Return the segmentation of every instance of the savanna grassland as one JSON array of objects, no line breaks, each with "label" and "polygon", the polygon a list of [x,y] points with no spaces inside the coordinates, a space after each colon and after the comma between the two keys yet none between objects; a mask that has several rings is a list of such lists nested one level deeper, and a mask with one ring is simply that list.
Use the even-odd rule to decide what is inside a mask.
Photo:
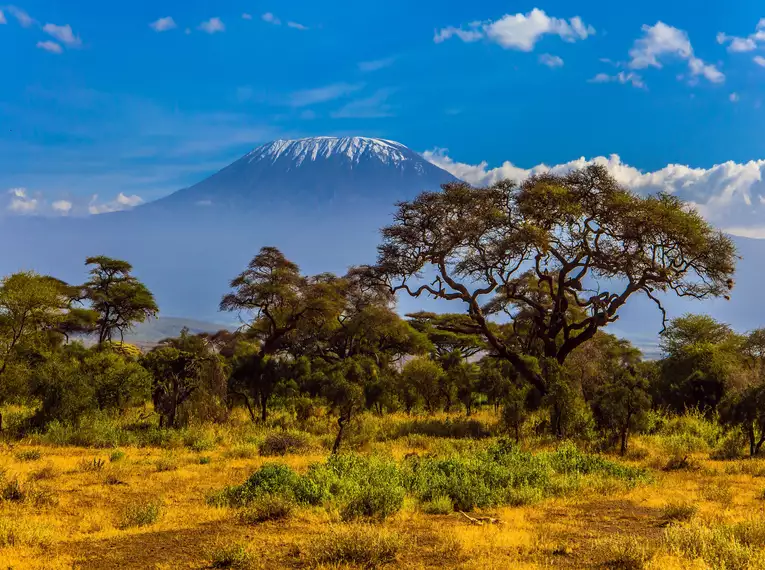
[{"label": "savanna grassland", "polygon": [[653,433],[635,437],[626,459],[596,454],[534,434],[533,421],[527,424],[525,443],[518,446],[496,436],[496,420],[488,411],[468,420],[463,415],[361,415],[348,432],[349,451],[328,460],[335,424],[321,414],[299,425],[286,414],[275,416],[265,428],[236,415],[226,423],[163,432],[141,423],[138,411],[132,421],[91,420],[77,430],[54,426],[45,433],[1,445],[0,559],[7,568],[318,568],[394,566],[404,568],[762,568],[765,562],[765,461],[758,459],[709,459],[732,453],[716,425],[695,414],[678,417],[656,416]]}]

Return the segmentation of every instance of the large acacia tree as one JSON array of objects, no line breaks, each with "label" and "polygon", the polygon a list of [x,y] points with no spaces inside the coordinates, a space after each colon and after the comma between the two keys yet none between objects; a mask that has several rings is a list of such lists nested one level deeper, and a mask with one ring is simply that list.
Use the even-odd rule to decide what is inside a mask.
[{"label": "large acacia tree", "polygon": [[[563,363],[572,351],[593,337],[597,331],[618,319],[619,309],[635,294],[647,295],[664,312],[659,294],[669,292],[700,299],[725,295],[732,288],[736,254],[733,242],[676,197],[665,194],[641,197],[620,186],[602,166],[592,166],[563,175],[544,174],[532,177],[519,186],[508,180],[483,189],[457,182],[444,185],[441,192],[424,192],[413,201],[400,203],[393,224],[383,229],[377,265],[371,271],[396,291],[403,291],[415,297],[425,294],[466,304],[467,312],[498,356],[509,361],[525,379],[545,394],[547,387],[545,367]],[[525,318],[533,325],[527,329],[540,346],[542,367],[538,369],[524,357],[517,344],[500,337],[490,323],[491,315],[502,310]],[[422,281],[425,273],[435,278]]]}]

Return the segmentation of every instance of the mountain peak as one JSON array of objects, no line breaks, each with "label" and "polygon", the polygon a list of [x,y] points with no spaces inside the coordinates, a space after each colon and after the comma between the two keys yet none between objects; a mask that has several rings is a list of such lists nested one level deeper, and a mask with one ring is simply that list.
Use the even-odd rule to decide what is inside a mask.
[{"label": "mountain peak", "polygon": [[364,137],[340,137],[320,136],[316,137],[287,140],[280,139],[258,147],[246,156],[249,162],[266,161],[274,163],[282,159],[287,159],[296,166],[301,166],[305,161],[314,162],[320,159],[340,158],[355,165],[367,160],[376,160],[386,165],[399,166],[402,162],[409,161],[419,162],[424,159],[400,143],[383,139]]}]

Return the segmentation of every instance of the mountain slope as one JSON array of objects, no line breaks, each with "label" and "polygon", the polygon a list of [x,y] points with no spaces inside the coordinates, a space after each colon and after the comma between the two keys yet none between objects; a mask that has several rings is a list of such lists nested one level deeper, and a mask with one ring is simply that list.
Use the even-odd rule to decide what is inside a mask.
[{"label": "mountain slope", "polygon": [[212,321],[222,320],[216,308],[232,277],[241,271],[262,246],[278,246],[307,273],[333,272],[343,274],[350,265],[374,262],[380,228],[390,222],[395,202],[416,197],[422,190],[435,190],[455,177],[399,143],[362,137],[319,137],[289,141],[275,141],[257,148],[229,166],[200,183],[133,210],[78,219],[6,218],[0,222],[0,242],[8,244],[0,258],[0,273],[5,274],[22,269],[34,269],[73,282],[85,281],[84,257],[103,254],[131,261],[137,274],[155,294],[162,313]]}]

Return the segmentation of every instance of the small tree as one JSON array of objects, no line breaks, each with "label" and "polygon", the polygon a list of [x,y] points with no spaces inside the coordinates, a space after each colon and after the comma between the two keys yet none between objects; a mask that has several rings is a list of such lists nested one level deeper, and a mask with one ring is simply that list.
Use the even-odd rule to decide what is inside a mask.
[{"label": "small tree", "polygon": [[754,456],[759,453],[765,440],[765,383],[758,381],[742,389],[729,393],[722,401],[720,407],[720,419],[725,425],[739,427],[746,435],[749,442],[750,456]]},{"label": "small tree", "polygon": [[646,412],[651,408],[651,398],[649,394],[649,383],[647,378],[637,370],[633,368],[619,371],[612,380],[604,385],[598,390],[594,403],[594,410],[596,419],[602,430],[614,434],[620,443],[620,454],[625,455],[628,448],[628,443],[631,432],[644,426]]},{"label": "small tree", "polygon": [[401,374],[401,381],[404,386],[411,386],[424,403],[426,409],[430,414],[438,408],[441,397],[441,392],[440,388],[441,380],[444,374],[443,370],[438,364],[427,358],[422,357],[410,360],[404,367]]},{"label": "small tree", "polygon": [[322,392],[325,397],[338,414],[338,431],[332,449],[332,454],[337,454],[340,449],[346,430],[353,417],[364,405],[364,396],[363,385],[367,378],[375,378],[379,372],[373,361],[367,358],[355,357],[344,360],[330,370],[326,377]]},{"label": "small tree", "polygon": [[526,386],[510,385],[504,395],[502,402],[502,413],[501,420],[505,428],[514,432],[515,443],[520,443],[522,427],[528,418],[528,414],[527,401],[530,388]]},{"label": "small tree", "polygon": [[119,333],[120,340],[124,340],[124,333],[132,328],[134,324],[142,322],[157,315],[158,308],[152,294],[144,284],[131,274],[132,268],[131,263],[103,256],[86,258],[86,265],[91,266],[89,279],[82,287],[82,298],[90,303],[90,308],[98,314],[95,328],[97,332],[99,346],[112,340],[115,332]]},{"label": "small tree", "polygon": [[174,346],[171,339],[145,355],[141,360],[142,364],[153,376],[152,398],[156,412],[160,415],[160,427],[176,428],[176,420],[179,407],[190,398],[195,391],[199,389],[202,382],[202,374],[204,363],[216,357],[199,351],[194,352],[180,349]]}]

